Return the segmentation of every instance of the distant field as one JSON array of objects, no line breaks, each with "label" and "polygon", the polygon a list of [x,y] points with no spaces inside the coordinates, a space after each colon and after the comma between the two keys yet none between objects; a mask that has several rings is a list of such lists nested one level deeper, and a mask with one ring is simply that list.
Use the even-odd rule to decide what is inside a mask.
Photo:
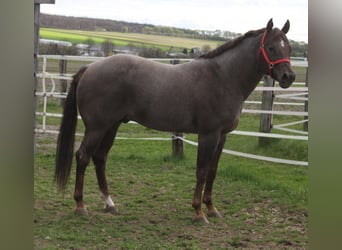
[{"label": "distant field", "polygon": [[101,43],[106,40],[110,40],[117,46],[126,46],[129,44],[133,44],[137,46],[152,46],[160,48],[163,50],[167,50],[172,46],[176,48],[189,48],[198,47],[200,48],[205,45],[208,45],[212,48],[216,48],[220,42],[216,41],[186,38],[166,36],[154,35],[131,33],[89,31],[88,31],[60,29],[44,28],[40,28],[40,37],[44,39],[48,39],[69,41],[75,44],[80,43],[84,43],[87,39],[91,38],[97,43]]}]

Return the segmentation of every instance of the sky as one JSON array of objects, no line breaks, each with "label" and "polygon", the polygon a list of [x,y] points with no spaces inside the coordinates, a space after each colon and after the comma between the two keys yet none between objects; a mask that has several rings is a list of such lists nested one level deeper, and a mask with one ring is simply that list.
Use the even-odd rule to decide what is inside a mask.
[{"label": "sky", "polygon": [[89,17],[133,22],[176,27],[181,28],[207,30],[225,30],[238,33],[244,33],[250,30],[259,29],[265,27],[269,19],[273,17],[274,27],[282,28],[288,18],[290,21],[290,30],[286,37],[292,40],[308,42],[308,0],[217,0],[151,0],[148,1],[126,0],[55,0],[55,4],[41,4],[41,12],[51,14],[82,17]]}]

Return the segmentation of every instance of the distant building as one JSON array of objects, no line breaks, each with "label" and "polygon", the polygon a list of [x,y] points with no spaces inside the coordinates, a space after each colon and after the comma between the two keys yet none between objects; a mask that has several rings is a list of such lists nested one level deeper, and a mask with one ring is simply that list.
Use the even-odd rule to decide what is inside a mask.
[{"label": "distant building", "polygon": [[76,48],[78,49],[80,55],[83,56],[104,56],[104,51],[103,53],[102,49],[101,45],[94,44],[89,47],[89,45],[87,44],[76,44]]},{"label": "distant building", "polygon": [[190,55],[192,55],[192,57],[196,57],[194,58],[201,56],[203,54],[201,50],[199,49],[201,48],[196,47],[194,49],[193,47],[190,51]]},{"label": "distant building", "polygon": [[52,40],[48,39],[39,39],[39,42],[40,44],[53,45],[61,46],[70,47],[72,46],[72,43],[67,41]]},{"label": "distant building", "polygon": [[125,54],[138,55],[139,53],[137,51],[123,48],[117,48],[112,50],[113,54]]}]

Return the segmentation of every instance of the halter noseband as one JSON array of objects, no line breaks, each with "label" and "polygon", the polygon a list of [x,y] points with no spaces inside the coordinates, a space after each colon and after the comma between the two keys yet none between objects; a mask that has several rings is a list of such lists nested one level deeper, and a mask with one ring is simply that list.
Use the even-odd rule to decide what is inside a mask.
[{"label": "halter noseband", "polygon": [[285,58],[274,61],[271,61],[268,56],[265,50],[264,45],[265,40],[267,33],[267,31],[266,30],[263,34],[261,42],[260,49],[259,53],[262,53],[265,60],[268,65],[269,69],[269,75],[272,76],[272,70],[275,65],[282,63],[289,63],[290,65],[290,60],[289,58]]}]

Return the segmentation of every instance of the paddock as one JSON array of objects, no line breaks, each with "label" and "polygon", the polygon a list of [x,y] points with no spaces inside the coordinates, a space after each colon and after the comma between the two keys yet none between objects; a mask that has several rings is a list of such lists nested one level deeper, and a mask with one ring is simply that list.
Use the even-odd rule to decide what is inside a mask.
[{"label": "paddock", "polygon": [[[262,92],[274,92],[275,96],[293,94],[306,98],[308,89],[303,82],[296,84],[286,92],[280,91],[278,87],[264,87],[262,82],[245,104],[239,127],[230,136],[218,169],[218,176],[215,184],[217,205],[224,216],[221,220],[212,220],[210,225],[194,226],[190,220],[193,209],[189,203],[195,180],[194,174],[197,139],[195,135],[187,134],[179,135],[147,129],[136,123],[123,124],[108,160],[108,184],[112,188],[120,214],[116,216],[104,214],[98,203],[101,199],[97,188],[95,172],[90,167],[87,172],[87,184],[85,188],[90,215],[86,218],[75,216],[73,212],[74,204],[72,197],[73,183],[69,184],[63,196],[58,193],[52,180],[55,160],[56,139],[61,118],[61,102],[66,96],[64,89],[70,81],[72,75],[82,65],[102,58],[39,55],[39,86],[37,90],[35,167],[34,241],[36,249],[82,249],[183,248],[187,249],[260,248],[306,248],[308,244],[307,224],[307,132],[302,128],[308,114],[305,110],[305,100],[276,98],[272,110],[262,110]],[[272,115],[273,133],[259,132],[260,115]],[[183,158],[172,157],[172,142],[183,141]],[[76,140],[79,144],[83,132],[83,124],[79,122]],[[260,147],[258,141],[260,136],[270,139],[268,144]],[[292,131],[277,130],[273,127],[280,126]],[[170,59],[163,62],[170,64]],[[294,159],[287,159],[288,154]],[[72,175],[76,174],[73,167]]]}]

